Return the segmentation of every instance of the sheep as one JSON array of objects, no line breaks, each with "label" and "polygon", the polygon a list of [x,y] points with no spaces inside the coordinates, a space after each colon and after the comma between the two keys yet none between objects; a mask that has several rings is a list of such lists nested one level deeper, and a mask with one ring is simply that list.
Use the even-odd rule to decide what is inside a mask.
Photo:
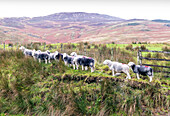
[{"label": "sheep", "polygon": [[27,56],[31,56],[32,58],[32,55],[33,51],[29,49],[27,49],[23,46],[22,46],[19,48],[22,52],[23,50],[24,55]]},{"label": "sheep", "polygon": [[39,60],[39,62],[40,64],[42,60],[45,60],[45,64],[47,64],[48,61],[50,64],[50,55],[49,57],[50,52],[48,50],[45,52],[37,51],[33,53],[33,56],[34,58]]},{"label": "sheep", "polygon": [[77,53],[75,52],[73,52],[69,55],[76,57],[78,56],[83,57],[82,55],[77,55]]},{"label": "sheep", "polygon": [[126,64],[121,63],[117,62],[113,62],[110,60],[106,60],[102,63],[105,65],[108,65],[110,70],[112,70],[112,76],[116,76],[115,75],[114,71],[115,72],[121,73],[122,72],[126,74],[127,75],[126,79],[131,79],[131,77],[129,73],[129,66]]},{"label": "sheep", "polygon": [[38,59],[38,56],[41,51],[42,50],[37,50],[36,52],[35,48],[32,53],[32,55],[35,61],[36,60]]},{"label": "sheep", "polygon": [[67,55],[69,54],[64,53],[63,56],[63,58],[65,65],[70,65],[70,67],[73,63],[73,61],[74,57],[72,56]]},{"label": "sheep", "polygon": [[77,68],[76,69],[78,70],[79,65],[82,65],[82,70],[84,70],[84,67],[81,62],[83,61],[81,59],[84,57],[81,55],[77,55],[77,53],[76,52],[72,52],[70,55],[74,57],[73,62],[73,69]]},{"label": "sheep", "polygon": [[50,52],[49,57],[50,62],[51,60],[55,60],[56,62],[57,59],[58,51],[53,52],[55,53],[51,53]]},{"label": "sheep", "polygon": [[144,76],[148,76],[150,79],[150,83],[152,81],[153,75],[153,69],[151,67],[147,66],[139,65],[135,65],[135,63],[131,62],[128,63],[128,64],[131,68],[134,73],[136,73],[137,77],[137,79],[141,79],[139,78],[139,74],[140,74]]},{"label": "sheep", "polygon": [[82,64],[81,63],[82,67],[82,70],[84,70],[83,68],[84,66],[86,71],[87,70],[89,66],[91,68],[91,72],[94,72],[95,64],[95,60],[94,59],[90,57],[85,57],[85,56],[82,58],[78,58],[80,59]]},{"label": "sheep", "polygon": [[62,59],[60,60],[63,60],[63,54],[58,52],[59,51],[54,52],[56,53],[56,59],[58,60]]},{"label": "sheep", "polygon": [[84,66],[86,71],[87,70],[89,66],[91,68],[91,72],[94,72],[95,64],[95,60],[92,58],[80,55],[77,55],[77,53],[73,52],[69,55],[74,56],[73,63],[73,67],[75,70],[75,64],[77,69],[77,71],[80,64],[82,66],[82,70],[84,70]]}]

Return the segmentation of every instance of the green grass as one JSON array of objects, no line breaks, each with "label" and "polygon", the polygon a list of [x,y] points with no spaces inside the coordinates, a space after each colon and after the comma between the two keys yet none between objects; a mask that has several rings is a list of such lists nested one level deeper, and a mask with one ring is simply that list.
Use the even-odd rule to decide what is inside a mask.
[{"label": "green grass", "polygon": [[[26,115],[95,115],[99,114],[108,115],[122,114],[127,115],[148,115],[148,113],[156,112],[155,108],[159,108],[163,109],[167,114],[168,108],[168,96],[165,96],[168,91],[166,87],[162,88],[160,80],[155,80],[150,84],[147,79],[142,81],[142,79],[138,80],[134,77],[130,80],[125,80],[126,74],[119,77],[112,77],[109,73],[107,67],[99,63],[96,64],[96,69],[94,73],[91,73],[90,70],[86,71],[78,70],[74,70],[70,67],[65,66],[63,62],[53,62],[50,64],[39,63],[35,61],[30,57],[26,57],[19,51],[8,51],[0,51],[0,68],[1,66],[0,75],[0,111],[3,116],[4,114],[11,115],[17,115],[21,114]],[[152,107],[153,111],[150,110]],[[143,109],[143,105],[145,106]]]}]

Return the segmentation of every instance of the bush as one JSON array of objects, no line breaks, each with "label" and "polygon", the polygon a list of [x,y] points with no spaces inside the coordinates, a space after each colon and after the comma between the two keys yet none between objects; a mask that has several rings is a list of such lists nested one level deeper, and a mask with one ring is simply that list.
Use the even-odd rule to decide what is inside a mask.
[{"label": "bush", "polygon": [[140,49],[141,47],[141,50],[147,50],[145,46],[143,45],[141,45]]},{"label": "bush", "polygon": [[151,56],[152,58],[151,53],[148,53],[146,56],[147,58],[151,58]]},{"label": "bush", "polygon": [[163,46],[162,49],[163,51],[170,52],[170,47],[168,46]]},{"label": "bush", "polygon": [[137,44],[136,40],[135,42],[132,42],[132,44]]},{"label": "bush", "polygon": [[131,50],[132,52],[133,48],[132,44],[128,44],[130,45],[127,45],[125,49],[127,50]]}]

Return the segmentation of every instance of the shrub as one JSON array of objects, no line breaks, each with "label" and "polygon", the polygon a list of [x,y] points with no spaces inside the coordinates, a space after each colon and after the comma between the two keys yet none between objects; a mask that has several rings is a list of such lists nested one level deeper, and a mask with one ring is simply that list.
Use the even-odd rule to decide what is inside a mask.
[{"label": "shrub", "polygon": [[162,49],[164,51],[170,52],[170,47],[168,46],[163,46]]},{"label": "shrub", "polygon": [[84,45],[89,45],[89,43],[87,42],[85,42]]},{"label": "shrub", "polygon": [[132,52],[133,48],[132,44],[128,44],[130,45],[127,45],[125,49],[127,50],[131,50]]},{"label": "shrub", "polygon": [[141,45],[140,49],[141,47],[141,50],[147,50],[145,46],[143,45]]},{"label": "shrub", "polygon": [[132,44],[137,44],[136,40],[135,42],[132,42]]},{"label": "shrub", "polygon": [[89,45],[88,44],[87,49],[90,49],[91,47],[91,45]]},{"label": "shrub", "polygon": [[148,53],[146,56],[147,58],[151,58],[151,56],[152,58],[151,53]]}]

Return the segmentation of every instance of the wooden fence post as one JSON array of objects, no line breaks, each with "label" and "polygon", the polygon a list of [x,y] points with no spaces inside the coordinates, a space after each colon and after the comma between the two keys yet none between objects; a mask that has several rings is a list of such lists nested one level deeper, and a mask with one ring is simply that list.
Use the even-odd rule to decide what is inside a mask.
[{"label": "wooden fence post", "polygon": [[16,50],[18,50],[18,42],[16,45]]},{"label": "wooden fence post", "polygon": [[113,60],[113,47],[111,50],[111,60]]},{"label": "wooden fence post", "polygon": [[63,44],[61,42],[61,53],[63,49]]},{"label": "wooden fence post", "polygon": [[142,51],[138,50],[137,55],[137,64],[140,65],[138,64],[142,65],[141,52]]},{"label": "wooden fence post", "polygon": [[115,53],[115,61],[117,61],[117,49],[119,48],[116,48],[115,51],[114,55]]},{"label": "wooden fence post", "polygon": [[86,45],[84,45],[84,54],[86,57]]},{"label": "wooden fence post", "polygon": [[5,49],[5,42],[4,44],[4,51]]},{"label": "wooden fence post", "polygon": [[44,43],[44,50],[45,52],[46,44],[46,43]]},{"label": "wooden fence post", "polygon": [[30,46],[32,50],[33,48],[33,43],[31,41],[31,46]]}]

